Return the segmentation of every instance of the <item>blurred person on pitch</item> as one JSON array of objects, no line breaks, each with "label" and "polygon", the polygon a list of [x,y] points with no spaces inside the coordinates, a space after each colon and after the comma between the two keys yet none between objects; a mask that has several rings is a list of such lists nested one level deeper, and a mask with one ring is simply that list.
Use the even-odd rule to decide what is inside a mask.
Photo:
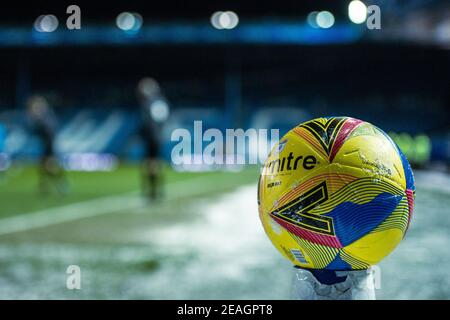
[{"label": "blurred person on pitch", "polygon": [[142,141],[144,148],[144,157],[142,165],[142,192],[149,200],[156,200],[162,198],[163,178],[163,165],[161,157],[162,132],[164,124],[169,116],[169,107],[166,99],[164,96],[158,83],[155,79],[146,77],[140,80],[137,87],[137,93],[140,109],[140,123],[138,133]]},{"label": "blurred person on pitch", "polygon": [[30,97],[27,102],[27,110],[28,118],[31,130],[38,138],[42,146],[42,150],[39,162],[39,191],[44,194],[48,194],[50,185],[53,185],[59,194],[66,194],[68,191],[68,184],[63,170],[59,163],[54,150],[54,140],[56,128],[56,118],[52,109],[49,105],[47,99],[42,96],[35,95]]}]

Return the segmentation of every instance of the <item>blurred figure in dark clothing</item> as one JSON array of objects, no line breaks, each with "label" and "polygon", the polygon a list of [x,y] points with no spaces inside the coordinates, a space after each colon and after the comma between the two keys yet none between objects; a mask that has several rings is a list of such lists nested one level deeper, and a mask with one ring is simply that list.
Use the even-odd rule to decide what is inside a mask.
[{"label": "blurred figure in dark clothing", "polygon": [[43,193],[48,193],[51,184],[55,187],[58,193],[65,194],[68,192],[68,184],[63,171],[56,157],[53,146],[56,127],[56,119],[52,110],[44,97],[35,95],[29,98],[27,102],[27,111],[31,128],[42,144],[42,151],[39,163],[39,190]]},{"label": "blurred figure in dark clothing", "polygon": [[163,166],[161,158],[161,136],[164,122],[167,120],[169,113],[168,103],[162,93],[159,85],[156,80],[149,78],[143,78],[138,82],[137,92],[140,108],[140,127],[138,132],[144,147],[144,158],[142,166],[142,190],[145,196],[152,200],[158,199],[162,197],[163,171]]}]

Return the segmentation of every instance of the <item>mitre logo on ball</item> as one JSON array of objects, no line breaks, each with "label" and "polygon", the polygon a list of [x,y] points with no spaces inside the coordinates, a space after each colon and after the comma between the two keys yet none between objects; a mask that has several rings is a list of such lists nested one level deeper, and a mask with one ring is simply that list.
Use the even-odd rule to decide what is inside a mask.
[{"label": "mitre logo on ball", "polygon": [[310,170],[314,168],[317,163],[317,159],[312,155],[303,156],[303,155],[296,156],[292,151],[286,156],[277,158],[270,161],[267,161],[264,167],[264,174],[270,174],[277,173],[286,171],[297,170],[298,168],[302,168],[306,170]]}]

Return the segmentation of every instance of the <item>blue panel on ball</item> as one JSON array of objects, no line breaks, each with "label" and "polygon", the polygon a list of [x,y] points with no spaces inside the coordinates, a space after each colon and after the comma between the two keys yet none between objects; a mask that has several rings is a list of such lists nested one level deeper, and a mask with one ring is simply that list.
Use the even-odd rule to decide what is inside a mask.
[{"label": "blue panel on ball", "polygon": [[331,211],[325,215],[333,218],[333,223],[336,235],[343,246],[346,246],[359,239],[374,229],[384,221],[395,209],[401,200],[403,195],[394,195],[386,192],[378,195],[370,202],[363,204],[357,204],[350,202],[344,202],[338,205]]},{"label": "blue panel on ball", "polygon": [[378,128],[383,134],[393,145],[396,148],[402,162],[403,167],[405,176],[406,184],[406,189],[415,190],[415,183],[413,173],[409,162],[404,154],[401,150],[399,146],[393,141],[391,137],[382,130]]},{"label": "blue panel on ball", "polygon": [[406,188],[411,190],[415,190],[415,183],[413,173],[410,165],[409,162],[406,157],[400,149],[401,148],[397,147],[398,152],[399,152],[403,167],[405,176],[406,184]]},{"label": "blue panel on ball", "polygon": [[338,253],[333,261],[328,264],[325,268],[325,269],[330,270],[342,270],[340,271],[348,270],[352,270],[352,266],[345,261],[340,257],[340,253]]}]

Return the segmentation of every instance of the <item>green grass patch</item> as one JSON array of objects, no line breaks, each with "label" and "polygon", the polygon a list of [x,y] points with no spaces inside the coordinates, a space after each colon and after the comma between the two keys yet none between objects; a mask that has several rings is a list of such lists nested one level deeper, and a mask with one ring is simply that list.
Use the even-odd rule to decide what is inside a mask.
[{"label": "green grass patch", "polygon": [[[122,165],[112,172],[67,172],[66,175],[70,185],[70,192],[66,195],[61,195],[54,191],[44,195],[38,191],[38,172],[35,166],[14,167],[2,175],[0,185],[0,218],[46,209],[117,194],[139,190],[141,185],[140,167],[136,165]],[[206,177],[208,181],[207,186],[194,185],[191,187],[205,189],[209,192],[214,192],[215,189],[222,190],[224,185],[232,187],[247,183],[257,182],[258,170],[252,166],[240,172],[223,172],[219,171],[198,173],[192,172],[177,172],[166,166],[164,170],[164,180],[166,184],[166,193],[170,194],[172,185],[176,182],[201,176]]]}]

